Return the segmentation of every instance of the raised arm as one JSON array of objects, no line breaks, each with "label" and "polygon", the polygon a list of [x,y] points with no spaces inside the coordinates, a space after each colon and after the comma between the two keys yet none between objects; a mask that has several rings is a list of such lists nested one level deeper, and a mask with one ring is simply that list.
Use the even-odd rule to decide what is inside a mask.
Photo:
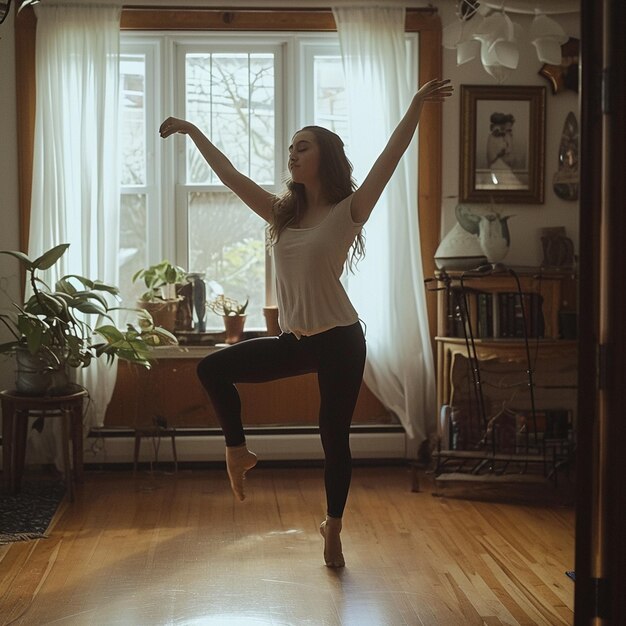
[{"label": "raised arm", "polygon": [[272,220],[272,208],[275,200],[275,196],[261,187],[234,167],[232,163],[195,125],[185,120],[169,117],[161,125],[159,131],[162,138],[166,138],[175,133],[187,134],[193,141],[208,164],[225,186],[229,188],[247,205],[255,212],[268,222]]},{"label": "raised arm", "polygon": [[434,79],[424,84],[415,95],[406,113],[392,134],[386,146],[375,162],[365,179],[353,197],[351,208],[352,217],[355,222],[365,222],[368,218],[395,170],[402,156],[408,147],[417,127],[423,106],[427,102],[440,102],[452,94],[453,89],[449,80]]}]

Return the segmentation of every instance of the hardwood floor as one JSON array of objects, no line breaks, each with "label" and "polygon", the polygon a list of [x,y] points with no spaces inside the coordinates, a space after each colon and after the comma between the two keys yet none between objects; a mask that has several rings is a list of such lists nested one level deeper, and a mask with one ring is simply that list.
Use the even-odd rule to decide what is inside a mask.
[{"label": "hardwood floor", "polygon": [[397,467],[356,467],[342,535],[347,567],[337,572],[324,567],[318,526],[324,512],[321,468],[257,468],[248,474],[246,502],[238,503],[232,497],[224,470],[179,471],[177,475],[117,472],[89,473],[73,504],[62,504],[48,539],[0,546],[0,624],[29,625],[214,625],[218,626],[429,625],[571,624],[573,620],[573,584],[564,574],[574,563],[574,511],[570,508],[490,503],[435,497],[427,490],[411,493],[407,468]]}]

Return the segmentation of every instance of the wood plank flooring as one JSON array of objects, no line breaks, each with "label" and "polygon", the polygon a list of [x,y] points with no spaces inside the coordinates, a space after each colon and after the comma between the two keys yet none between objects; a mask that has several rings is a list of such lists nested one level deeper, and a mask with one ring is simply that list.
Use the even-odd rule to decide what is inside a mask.
[{"label": "wood plank flooring", "polygon": [[49,538],[0,547],[0,624],[81,626],[146,625],[286,626],[519,625],[557,625],[573,623],[573,583],[564,575],[574,562],[574,513],[571,508],[492,503],[433,497],[427,486],[422,493],[410,492],[408,469],[397,467],[356,467],[342,535],[347,567],[337,572],[324,567],[318,526],[324,514],[321,468],[257,468],[248,474],[246,502],[238,503],[232,498],[225,472],[217,469],[164,473],[88,472],[74,503],[61,505]]}]

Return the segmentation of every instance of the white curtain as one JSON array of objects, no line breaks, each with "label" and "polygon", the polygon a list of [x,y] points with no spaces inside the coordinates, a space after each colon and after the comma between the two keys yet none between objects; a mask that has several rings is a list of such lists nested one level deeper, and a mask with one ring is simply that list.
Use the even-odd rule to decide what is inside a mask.
[{"label": "white curtain", "polygon": [[[121,10],[119,6],[88,5],[60,6],[37,4],[36,69],[36,110],[32,197],[29,242],[29,253],[31,258],[60,243],[71,243],[50,279],[54,281],[58,275],[73,273],[118,285],[119,192],[118,157],[119,30]],[[88,389],[91,399],[86,417],[86,427],[101,425],[115,384],[116,368],[107,365],[104,359],[97,359],[87,368],[78,370],[79,382]]]},{"label": "white curtain", "polygon": [[[348,292],[367,328],[367,358],[364,381],[382,403],[398,416],[408,435],[418,446],[436,431],[435,376],[429,332],[421,258],[417,206],[417,142],[413,140],[365,227],[367,256],[359,264],[355,275],[347,277]],[[382,4],[379,6],[346,6],[333,9],[341,46],[348,96],[350,132],[348,151],[353,164],[357,183],[362,181],[408,107],[414,94],[408,85],[408,63],[405,45],[405,7]]]}]

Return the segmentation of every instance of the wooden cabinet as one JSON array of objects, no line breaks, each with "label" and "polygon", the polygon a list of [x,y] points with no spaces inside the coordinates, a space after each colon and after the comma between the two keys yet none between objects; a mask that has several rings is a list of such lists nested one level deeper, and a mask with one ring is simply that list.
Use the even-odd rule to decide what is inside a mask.
[{"label": "wooden cabinet", "polygon": [[[468,272],[451,272],[438,274],[437,363],[437,398],[439,406],[450,403],[452,390],[451,374],[454,357],[457,353],[469,358],[468,342],[462,330],[462,324],[473,338],[478,361],[496,359],[511,363],[513,367],[525,373],[527,357],[524,330],[527,334],[533,362],[576,359],[576,338],[563,339],[572,335],[570,319],[575,316],[576,288],[575,276],[570,273],[543,271],[539,268],[526,268],[518,270],[483,274]],[[481,306],[486,300],[488,308]],[[568,327],[563,329],[565,319]],[[522,306],[525,314],[522,318]],[[482,319],[487,313],[487,320]]]},{"label": "wooden cabinet", "polygon": [[[573,388],[577,369],[577,342],[573,340],[536,340],[531,343],[531,359],[534,370],[534,384],[542,388]],[[496,361],[500,363],[508,363],[510,372],[517,375],[516,379],[523,393],[523,388],[529,384],[526,371],[527,367],[527,357],[525,343],[519,340],[501,340],[497,341],[475,340],[476,355],[479,361],[484,363]],[[437,337],[437,399],[439,407],[453,403],[455,393],[453,371],[456,356],[461,356],[469,360],[469,351],[464,338],[452,337]],[[554,380],[558,367],[559,373],[559,381]],[[492,403],[496,401],[495,394],[491,393]],[[550,371],[550,364],[554,364],[554,370]],[[565,369],[568,374],[560,373]],[[566,400],[571,405],[571,398]],[[506,401],[502,397],[496,399]],[[490,394],[486,391],[488,399]],[[553,380],[549,380],[552,374]]]},{"label": "wooden cabinet", "polygon": [[[154,416],[158,415],[164,417],[170,426],[182,428],[209,428],[218,426],[217,418],[208,398],[196,375],[196,367],[201,358],[215,347],[180,347],[156,348],[157,361],[150,370],[123,362],[119,362],[117,380],[112,399],[107,409],[105,427],[141,428],[150,427]],[[258,384],[239,384],[238,388],[242,401],[242,418],[245,426],[268,426],[283,427],[316,425],[319,408],[319,398],[316,375],[310,374]],[[357,403],[353,424],[397,424],[396,418],[388,412],[363,383]]]}]

